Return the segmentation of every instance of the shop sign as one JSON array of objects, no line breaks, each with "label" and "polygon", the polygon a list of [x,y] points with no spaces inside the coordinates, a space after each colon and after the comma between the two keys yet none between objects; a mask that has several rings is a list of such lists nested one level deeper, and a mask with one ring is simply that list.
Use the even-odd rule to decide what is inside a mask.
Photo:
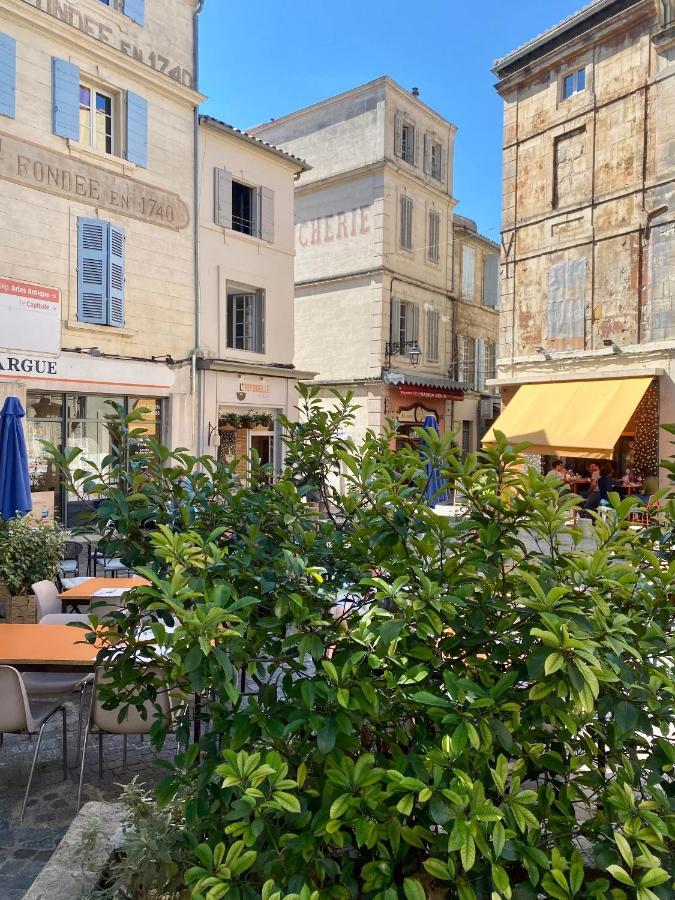
[{"label": "shop sign", "polygon": [[369,206],[362,206],[348,211],[331,214],[300,223],[296,227],[297,244],[302,248],[338,242],[364,235],[369,235],[371,231],[371,211]]},{"label": "shop sign", "polygon": [[112,173],[85,162],[81,162],[66,155],[5,134],[0,134],[0,177],[8,181],[112,212],[173,230],[181,230],[189,224],[190,216],[188,208],[178,195],[152,187],[142,182]]},{"label": "shop sign", "polygon": [[438,416],[437,412],[418,405],[412,409],[404,410],[400,410],[396,412],[396,417],[399,422],[403,424],[422,424],[427,416],[433,416],[437,418]]},{"label": "shop sign", "polygon": [[138,39],[130,34],[134,27],[130,19],[122,20],[128,29],[123,30],[119,22],[112,20],[107,21],[97,15],[81,11],[76,4],[65,0],[24,0],[30,5],[69,25],[130,57],[135,61],[148,66],[174,80],[192,88],[194,84],[193,74],[190,68],[178,64],[176,60],[164,55],[144,39]]},{"label": "shop sign", "polygon": [[457,391],[424,387],[420,387],[412,386],[401,386],[399,389],[400,394],[404,396],[416,397],[423,399],[439,399],[443,400],[462,399],[464,395],[462,391]]},{"label": "shop sign", "polygon": [[17,375],[33,375],[54,376],[58,374],[57,360],[51,359],[43,359],[32,357],[17,357],[9,355],[0,354],[0,374],[8,376]]},{"label": "shop sign", "polygon": [[269,382],[264,381],[256,382],[250,382],[240,381],[239,391],[246,394],[252,393],[262,395],[270,395],[270,387]]},{"label": "shop sign", "polygon": [[60,291],[56,289],[0,276],[0,339],[5,347],[21,351],[55,353],[60,352]]}]

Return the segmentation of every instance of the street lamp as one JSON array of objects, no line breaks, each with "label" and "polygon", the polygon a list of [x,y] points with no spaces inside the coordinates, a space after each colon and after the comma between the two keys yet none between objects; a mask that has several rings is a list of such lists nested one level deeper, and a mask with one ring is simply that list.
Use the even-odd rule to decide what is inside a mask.
[{"label": "street lamp", "polygon": [[407,351],[410,363],[414,367],[418,366],[421,356],[421,350],[416,340],[400,342],[387,342],[385,346],[385,369],[391,369],[391,356],[398,355],[403,355]]}]

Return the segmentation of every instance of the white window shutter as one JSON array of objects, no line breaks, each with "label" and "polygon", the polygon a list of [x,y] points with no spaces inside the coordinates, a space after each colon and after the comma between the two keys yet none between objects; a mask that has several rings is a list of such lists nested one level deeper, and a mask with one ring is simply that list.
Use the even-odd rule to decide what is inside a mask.
[{"label": "white window shutter", "polygon": [[482,391],[484,387],[485,357],[485,349],[484,340],[480,337],[475,340],[475,350],[474,354],[475,358],[475,373],[474,386],[477,391]]},{"label": "white window shutter", "polygon": [[430,134],[424,134],[424,170],[425,174],[431,174],[431,158],[432,140]]},{"label": "white window shutter", "polygon": [[395,156],[402,157],[402,139],[403,117],[399,111],[395,117]]},{"label": "white window shutter", "polygon": [[214,168],[214,186],[215,206],[214,215],[215,223],[225,228],[232,229],[232,175],[226,169]]},{"label": "white window shutter", "polygon": [[400,338],[400,317],[401,311],[399,298],[392,296],[391,299],[391,311],[390,334],[390,342],[395,343],[399,342]]},{"label": "white window shutter", "polygon": [[411,304],[410,308],[411,310],[411,315],[410,332],[408,336],[407,334],[405,339],[416,342],[419,347],[419,306],[416,304]]},{"label": "white window shutter", "polygon": [[447,181],[447,158],[448,156],[447,151],[443,146],[441,149],[441,180],[444,185]]},{"label": "white window shutter", "polygon": [[457,378],[459,382],[465,382],[464,359],[465,352],[464,337],[460,335],[456,335],[456,364]]},{"label": "white window shutter", "polygon": [[261,202],[261,236],[262,240],[272,243],[274,242],[274,191],[264,186],[260,188]]}]

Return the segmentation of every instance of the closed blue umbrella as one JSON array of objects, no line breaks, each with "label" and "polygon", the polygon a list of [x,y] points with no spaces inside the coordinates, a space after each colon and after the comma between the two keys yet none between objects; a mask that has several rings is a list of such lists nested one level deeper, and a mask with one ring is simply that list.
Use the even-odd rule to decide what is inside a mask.
[{"label": "closed blue umbrella", "polygon": [[21,422],[26,413],[17,397],[7,397],[0,413],[0,518],[7,520],[32,511],[27,450]]},{"label": "closed blue umbrella", "polygon": [[[448,502],[447,484],[442,477],[438,468],[427,461],[426,466],[427,477],[428,481],[427,485],[426,494],[429,505],[433,506],[437,504]],[[423,425],[424,429],[432,428],[438,433],[440,433],[437,421],[435,415],[426,415]]]}]

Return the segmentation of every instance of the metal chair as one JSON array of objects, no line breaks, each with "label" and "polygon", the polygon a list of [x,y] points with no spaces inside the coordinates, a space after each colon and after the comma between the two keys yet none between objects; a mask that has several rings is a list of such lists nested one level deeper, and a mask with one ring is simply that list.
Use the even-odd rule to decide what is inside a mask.
[{"label": "metal chair", "polygon": [[[98,669],[95,675],[91,698],[89,714],[84,736],[82,751],[77,803],[78,812],[81,805],[81,797],[87,746],[89,735],[95,728],[98,733],[99,743],[99,778],[103,776],[103,734],[123,735],[123,772],[127,770],[127,739],[129,735],[148,735],[158,716],[156,707],[159,706],[159,716],[170,725],[172,720],[171,707],[171,696],[168,688],[160,692],[155,703],[147,701],[144,705],[145,719],[134,706],[130,706],[123,721],[118,721],[119,706],[111,710],[105,709],[98,696],[98,686],[107,680],[105,669]],[[143,677],[140,668],[138,677]]]},{"label": "metal chair", "polygon": [[111,558],[104,558],[103,563],[104,577],[108,577],[109,573],[113,579],[121,572],[125,572],[129,575],[129,568],[123,563],[121,559],[117,557]]},{"label": "metal chair", "polygon": [[60,569],[63,575],[67,577],[78,577],[80,573],[79,562],[80,556],[83,551],[82,545],[75,541],[69,541],[65,543],[60,565]]},{"label": "metal chair", "polygon": [[62,605],[56,585],[50,581],[45,580],[32,584],[32,590],[36,597],[37,613],[37,621],[40,622],[43,616],[49,614],[62,613]]},{"label": "metal chair", "polygon": [[23,821],[34,772],[44,730],[47,723],[57,712],[61,711],[63,727],[63,778],[67,780],[67,723],[65,706],[61,703],[29,702],[22,675],[13,667],[0,664],[0,694],[3,698],[0,707],[0,733],[38,735],[19,821]]}]

